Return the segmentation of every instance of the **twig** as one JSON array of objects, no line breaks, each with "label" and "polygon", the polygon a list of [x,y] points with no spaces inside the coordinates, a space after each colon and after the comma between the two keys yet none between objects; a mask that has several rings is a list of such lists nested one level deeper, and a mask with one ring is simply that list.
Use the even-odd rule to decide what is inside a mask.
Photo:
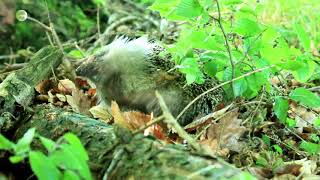
[{"label": "twig", "polygon": [[34,22],[38,24],[47,31],[51,32],[51,28],[38,20],[32,17],[28,16],[27,19]]},{"label": "twig", "polygon": [[185,126],[184,129],[188,129],[196,127],[201,124],[208,120],[210,118],[216,118],[220,116],[226,112],[233,104],[231,104],[226,107],[218,111],[216,111],[205,116],[193,121],[193,122]]},{"label": "twig", "polygon": [[154,119],[138,129],[139,130],[135,130],[133,133],[133,135],[135,135],[141,132],[147,128],[163,120],[165,118],[162,114],[162,116],[160,116]]},{"label": "twig", "polygon": [[28,63],[21,63],[17,64],[7,64],[5,68],[0,72],[1,74],[7,72],[9,72],[20,69],[26,66]]},{"label": "twig", "polygon": [[261,102],[263,101],[264,93],[264,89],[263,87],[263,92],[260,98],[260,100],[259,100],[257,105],[254,110],[251,114],[249,118],[248,118],[240,124],[244,125],[249,119],[252,123],[253,118],[255,117],[257,113],[259,108],[260,108]]},{"label": "twig", "polygon": [[208,149],[203,147],[198,143],[183,129],[172,115],[169,110],[165,103],[165,102],[162,96],[157,91],[155,92],[157,99],[158,97],[159,104],[163,112],[163,116],[165,117],[165,122],[172,126],[176,131],[180,137],[187,141],[197,152],[212,156],[212,152]]},{"label": "twig", "polygon": [[0,60],[5,59],[11,59],[20,57],[20,55],[18,54],[14,54],[12,55],[2,55],[0,56]]},{"label": "twig", "polygon": [[104,180],[108,180],[108,177],[112,171],[113,170],[114,170],[116,166],[119,162],[120,161],[122,156],[124,153],[124,148],[122,148],[116,152],[112,161],[104,174],[103,179]]},{"label": "twig", "polygon": [[[214,18],[215,21],[217,21],[221,30],[221,31],[223,34],[225,42],[225,46],[226,46],[232,70],[232,75],[231,79],[234,79],[235,77],[235,64],[232,57],[231,50],[226,33],[222,24],[221,16],[221,12],[219,2],[218,0],[215,0],[216,2],[217,7],[218,11],[218,19]],[[234,86],[232,81],[231,85],[232,91],[233,89],[233,94],[235,94],[235,91]]]},{"label": "twig", "polygon": [[306,157],[306,155],[299,152],[299,150],[281,141],[269,136],[265,134],[265,136],[273,140],[278,143],[282,144],[288,148],[293,150],[293,151],[299,155],[301,155],[305,157]]},{"label": "twig", "polygon": [[249,72],[233,79],[225,82],[221,83],[218,85],[214,87],[209,89],[206,91],[202,93],[190,102],[179,114],[176,118],[178,120],[191,106],[192,105],[198,100],[205,95],[225,85],[231,83],[235,81],[251,75],[265,70],[269,69],[273,67],[275,67],[275,65],[271,65],[266,67],[258,69],[257,69],[254,71]]}]

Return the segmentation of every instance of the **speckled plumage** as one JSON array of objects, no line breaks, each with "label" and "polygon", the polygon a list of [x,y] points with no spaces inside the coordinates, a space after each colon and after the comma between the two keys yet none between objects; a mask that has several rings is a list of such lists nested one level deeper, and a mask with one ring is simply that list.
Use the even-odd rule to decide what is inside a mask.
[{"label": "speckled plumage", "polygon": [[[109,104],[113,100],[117,101],[120,107],[132,110],[138,110],[147,113],[153,112],[156,116],[162,114],[155,95],[155,91],[158,90],[165,100],[168,107],[173,115],[177,116],[186,105],[199,94],[211,87],[215,84],[213,80],[208,80],[202,85],[195,85],[185,86],[185,80],[182,74],[175,71],[168,73],[167,71],[174,67],[174,63],[167,59],[160,58],[158,55],[163,49],[155,43],[148,42],[147,38],[143,37],[130,41],[126,38],[121,37],[115,40],[110,44],[104,47],[95,55],[87,60],[79,66],[76,72],[78,75],[88,78],[96,86],[98,95],[103,103]],[[184,125],[190,123],[197,115],[204,115],[212,111],[217,102],[222,99],[216,95],[221,95],[221,90],[219,93],[213,92],[205,96],[195,103],[178,121]]]}]

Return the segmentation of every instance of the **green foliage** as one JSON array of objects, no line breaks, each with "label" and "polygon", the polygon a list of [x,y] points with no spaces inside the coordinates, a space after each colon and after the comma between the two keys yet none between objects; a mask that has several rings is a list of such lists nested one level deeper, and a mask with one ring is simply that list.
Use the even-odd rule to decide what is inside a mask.
[{"label": "green foliage", "polygon": [[311,108],[316,108],[320,107],[320,97],[317,95],[304,88],[297,88],[291,92],[289,96],[291,99],[300,103],[303,105],[304,105]]},{"label": "green foliage", "polygon": [[59,1],[53,0],[30,0],[24,1],[20,0],[16,1],[17,17],[18,20],[24,22],[17,22],[11,26],[14,31],[14,38],[10,41],[6,42],[6,46],[18,50],[24,48],[32,47],[38,49],[48,44],[47,36],[44,29],[36,23],[25,19],[30,16],[47,25],[49,25],[48,16],[48,9],[50,13],[50,19],[54,26],[61,40],[82,39],[94,34],[96,30],[96,15],[84,10],[97,8],[97,4],[102,4],[107,1],[96,0],[84,1],[76,3],[72,0]]},{"label": "green foliage", "polygon": [[304,150],[310,154],[311,155],[315,155],[320,153],[320,145],[319,143],[315,144],[317,143],[306,142],[308,141],[304,141],[300,144],[300,148]]},{"label": "green foliage", "polygon": [[[207,77],[216,78],[221,81],[227,81],[240,76],[245,76],[234,82],[232,90],[230,85],[224,86],[225,90],[233,97],[240,96],[250,99],[258,95],[261,87],[265,86],[272,87],[268,80],[270,76],[274,75],[282,71],[288,71],[300,82],[307,82],[311,79],[315,79],[315,70],[319,67],[310,51],[311,38],[309,33],[305,28],[303,24],[292,21],[291,29],[284,30],[282,26],[272,23],[261,21],[266,8],[264,3],[257,4],[249,0],[244,1],[238,0],[219,1],[220,3],[218,8],[216,1],[200,0],[174,0],[170,1],[162,0],[156,0],[149,8],[158,11],[163,18],[176,21],[186,22],[182,28],[178,41],[168,47],[168,51],[172,56],[179,70],[185,75],[188,84],[195,83],[202,84]],[[284,101],[277,100],[275,109],[275,113],[280,120],[284,122],[287,121],[286,115],[287,103]],[[294,34],[299,42],[300,46],[296,47],[292,46],[288,40],[288,34]],[[273,64],[275,68],[257,73],[247,76],[247,73],[259,68],[265,68]],[[228,41],[229,47],[226,47],[225,41]]]},{"label": "green foliage", "polygon": [[[284,164],[284,162],[282,158],[281,158],[279,153],[278,152],[266,151],[261,153],[260,152],[259,156],[256,161],[256,164],[259,166],[265,167],[273,170],[280,166]],[[282,152],[281,148],[277,150]],[[276,147],[278,148],[278,146],[274,146]]]},{"label": "green foliage", "polygon": [[[86,152],[79,139],[74,135],[70,133],[66,134],[60,138],[55,142],[49,139],[36,134],[35,128],[30,128],[24,135],[20,140],[15,144],[11,142],[2,135],[0,133],[0,150],[6,150],[11,152],[14,154],[9,158],[12,163],[17,163],[22,161],[28,157],[30,165],[32,170],[39,179],[54,179],[52,180],[61,179],[91,179],[91,175],[87,162],[89,158]],[[34,139],[34,137],[38,138],[47,151],[46,155],[42,152],[36,150],[32,150],[30,146],[31,143]]]}]

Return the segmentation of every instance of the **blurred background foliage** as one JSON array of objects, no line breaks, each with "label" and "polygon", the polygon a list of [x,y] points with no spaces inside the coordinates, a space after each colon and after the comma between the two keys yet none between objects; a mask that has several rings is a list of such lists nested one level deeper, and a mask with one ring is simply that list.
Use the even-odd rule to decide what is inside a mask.
[{"label": "blurred background foliage", "polygon": [[[59,36],[63,42],[70,40],[78,40],[89,37],[97,33],[97,12],[99,6],[100,12],[100,19],[101,30],[105,29],[110,13],[105,7],[113,0],[89,0],[85,1],[77,0],[66,0],[62,1],[52,0],[0,0],[0,55],[16,54],[23,52],[27,49],[33,52],[50,43],[49,42],[44,29],[37,24],[29,21],[24,22],[20,22],[15,19],[16,10],[22,9],[27,11],[30,16],[46,24],[49,24],[48,9],[50,13],[50,21],[54,24]],[[258,8],[261,21],[267,24],[279,25],[279,26],[291,44],[295,44],[297,40],[296,36],[290,30],[295,23],[301,24],[309,34],[313,42],[315,47],[319,47],[320,37],[318,35],[320,24],[320,11],[314,10],[320,8],[319,0],[258,0],[261,6]],[[154,0],[133,0],[133,2],[142,4],[146,6],[151,5]],[[257,0],[242,0],[248,5],[255,4]],[[240,0],[228,0],[231,1],[242,1]]]}]

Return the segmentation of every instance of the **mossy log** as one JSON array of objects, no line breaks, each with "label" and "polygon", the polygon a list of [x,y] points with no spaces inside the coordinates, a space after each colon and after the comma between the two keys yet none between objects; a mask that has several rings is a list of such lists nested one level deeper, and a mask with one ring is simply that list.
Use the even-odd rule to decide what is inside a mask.
[{"label": "mossy log", "polygon": [[38,133],[46,137],[54,139],[58,138],[67,132],[71,132],[75,134],[79,137],[88,153],[90,158],[90,166],[94,176],[100,179],[107,174],[109,179],[183,179],[187,178],[196,179],[211,179],[228,178],[232,176],[239,175],[241,171],[213,158],[190,153],[183,145],[167,145],[151,137],[146,137],[142,135],[131,136],[129,132],[123,130],[107,124],[101,121],[89,118],[85,116],[71,112],[58,108],[51,108],[48,106],[39,106],[35,108],[35,113],[31,119],[27,122],[22,124],[17,130],[15,134],[15,139],[20,138],[30,127],[36,127]]},{"label": "mossy log", "polygon": [[32,102],[34,95],[34,87],[40,82],[44,79],[48,78],[53,71],[61,62],[63,54],[58,48],[48,46],[38,51],[31,59],[27,66],[22,69],[16,71],[7,76],[5,80],[0,84],[0,133],[6,132],[17,125],[20,122],[21,118],[27,116],[26,110]]}]

